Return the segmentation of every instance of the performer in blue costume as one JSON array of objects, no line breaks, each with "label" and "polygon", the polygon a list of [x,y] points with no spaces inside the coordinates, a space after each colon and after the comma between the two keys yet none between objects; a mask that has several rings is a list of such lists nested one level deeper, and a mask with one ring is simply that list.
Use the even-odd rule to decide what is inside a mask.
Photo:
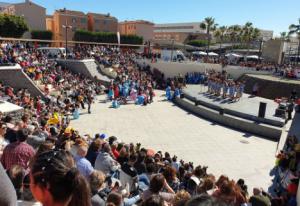
[{"label": "performer in blue costume", "polygon": [[171,100],[172,99],[171,92],[171,88],[169,85],[166,90],[166,94],[167,100]]},{"label": "performer in blue costume", "polygon": [[174,94],[174,99],[176,97],[180,97],[181,92],[179,88],[176,88]]},{"label": "performer in blue costume", "polygon": [[234,83],[230,83],[229,90],[229,95],[231,100],[235,99],[234,98],[235,92],[235,84]]},{"label": "performer in blue costume", "polygon": [[115,98],[112,102],[112,107],[117,109],[118,107],[119,109],[120,105],[116,99]]},{"label": "performer in blue costume", "polygon": [[113,100],[114,96],[114,92],[112,88],[110,88],[108,92],[108,98],[109,100]]},{"label": "performer in blue costume", "polygon": [[142,105],[144,102],[144,96],[143,95],[139,95],[136,102],[137,105]]},{"label": "performer in blue costume", "polygon": [[80,114],[79,111],[79,107],[80,106],[76,105],[73,113],[73,119],[79,119]]}]

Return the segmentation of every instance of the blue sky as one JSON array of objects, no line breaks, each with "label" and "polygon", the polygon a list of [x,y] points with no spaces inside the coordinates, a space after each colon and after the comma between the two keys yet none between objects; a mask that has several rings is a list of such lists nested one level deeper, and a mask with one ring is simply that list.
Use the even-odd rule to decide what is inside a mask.
[{"label": "blue sky", "polygon": [[[148,1],[140,0],[34,0],[32,1],[48,9],[46,14],[52,14],[55,9],[60,9],[65,7],[71,10],[79,10],[84,12],[109,13],[113,16],[117,17],[119,21],[140,19],[152,21],[156,23],[194,22],[198,22],[208,16],[214,17],[219,25],[243,24],[248,21],[253,22],[254,26],[264,29],[273,30],[277,36],[281,31],[287,31],[290,24],[297,23],[297,19],[300,18],[300,0],[146,0]],[[21,0],[0,0],[7,2],[21,2]]]}]

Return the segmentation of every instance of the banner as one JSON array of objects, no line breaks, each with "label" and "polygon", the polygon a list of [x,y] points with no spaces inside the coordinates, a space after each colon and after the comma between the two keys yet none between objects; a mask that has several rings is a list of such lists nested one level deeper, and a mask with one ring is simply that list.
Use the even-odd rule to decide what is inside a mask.
[{"label": "banner", "polygon": [[117,36],[118,42],[119,48],[120,46],[120,32],[117,32]]}]

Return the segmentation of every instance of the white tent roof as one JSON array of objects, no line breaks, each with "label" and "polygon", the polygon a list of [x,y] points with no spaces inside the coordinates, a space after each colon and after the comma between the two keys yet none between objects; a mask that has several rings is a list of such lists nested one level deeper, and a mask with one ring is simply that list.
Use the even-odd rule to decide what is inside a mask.
[{"label": "white tent roof", "polygon": [[240,58],[244,56],[237,54],[233,53],[229,53],[225,55],[227,57],[231,57]]},{"label": "white tent roof", "polygon": [[196,51],[191,53],[201,55],[207,55],[207,53],[202,51]]},{"label": "white tent roof", "polygon": [[209,52],[208,55],[211,56],[220,56],[218,54],[213,52]]},{"label": "white tent roof", "polygon": [[259,59],[259,56],[255,55],[251,55],[246,57],[248,59]]}]

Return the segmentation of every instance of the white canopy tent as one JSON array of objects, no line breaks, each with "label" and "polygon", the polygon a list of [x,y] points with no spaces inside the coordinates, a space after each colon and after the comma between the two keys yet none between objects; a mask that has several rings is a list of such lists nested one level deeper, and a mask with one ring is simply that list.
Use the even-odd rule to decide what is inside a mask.
[{"label": "white canopy tent", "polygon": [[209,56],[220,56],[218,54],[213,52],[209,52],[208,55]]},{"label": "white canopy tent", "polygon": [[255,60],[261,59],[259,56],[255,55],[250,55],[245,57],[247,58],[245,59],[257,59]]},{"label": "white canopy tent", "polygon": [[207,53],[202,51],[196,51],[191,53],[197,55],[203,55],[201,56],[206,55],[207,55]]},{"label": "white canopy tent", "polygon": [[241,58],[244,56],[237,54],[233,53],[229,53],[225,55],[225,57],[230,58]]}]

